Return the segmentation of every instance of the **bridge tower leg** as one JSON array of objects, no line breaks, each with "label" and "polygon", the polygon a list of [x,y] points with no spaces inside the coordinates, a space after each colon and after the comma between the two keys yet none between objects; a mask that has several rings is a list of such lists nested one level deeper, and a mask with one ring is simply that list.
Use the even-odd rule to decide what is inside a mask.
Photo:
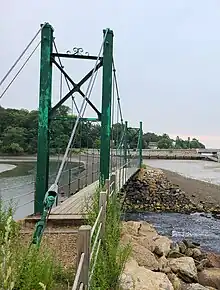
[{"label": "bridge tower leg", "polygon": [[102,91],[102,101],[101,124],[101,134],[100,157],[100,185],[103,187],[105,180],[109,178],[110,154],[110,149],[111,127],[111,109],[112,87],[112,74],[113,52],[113,31],[109,30],[108,31],[104,30],[104,35],[106,35],[105,39],[104,43],[103,56],[103,68]]},{"label": "bridge tower leg", "polygon": [[51,55],[53,47],[53,29],[50,24],[46,23],[42,29],[41,34],[41,50],[40,73],[39,105],[38,130],[38,140],[37,163],[36,188],[35,192],[34,211],[35,214],[42,213],[43,209],[43,204],[44,196],[48,188],[49,162],[49,113],[51,109],[51,102],[52,80],[52,68]]},{"label": "bridge tower leg", "polygon": [[140,167],[141,169],[143,160],[142,155],[143,139],[143,134],[142,123],[140,120],[139,138],[139,145],[138,143],[139,147],[139,169]]}]

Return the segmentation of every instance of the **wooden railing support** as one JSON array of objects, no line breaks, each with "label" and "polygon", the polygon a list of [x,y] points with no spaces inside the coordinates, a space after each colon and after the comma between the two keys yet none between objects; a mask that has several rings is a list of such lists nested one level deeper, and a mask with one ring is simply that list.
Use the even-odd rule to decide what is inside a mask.
[{"label": "wooden railing support", "polygon": [[84,225],[80,227],[78,232],[77,247],[77,252],[76,269],[77,269],[79,264],[82,253],[84,253],[84,259],[81,273],[78,286],[81,283],[83,283],[83,288],[84,290],[88,289],[89,273],[90,260],[91,244],[91,226],[89,225]]},{"label": "wooden railing support", "polygon": [[101,228],[100,237],[102,239],[104,235],[105,231],[106,215],[106,209],[107,203],[106,205],[107,197],[107,191],[102,191],[100,192],[99,203],[99,210],[102,207],[103,208],[101,214],[100,221],[102,224]]}]

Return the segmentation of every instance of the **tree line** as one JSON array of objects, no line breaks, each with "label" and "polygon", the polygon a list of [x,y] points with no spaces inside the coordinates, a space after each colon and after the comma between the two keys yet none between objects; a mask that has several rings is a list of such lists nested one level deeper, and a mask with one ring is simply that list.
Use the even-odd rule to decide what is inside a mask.
[{"label": "tree line", "polygon": [[[7,154],[37,154],[38,118],[38,111],[36,110],[30,111],[22,109],[21,110],[8,108],[6,109],[0,106],[0,153]],[[67,145],[71,132],[76,120],[76,116],[70,114],[70,109],[66,106],[61,106],[53,117],[50,122],[50,154],[63,153]],[[177,136],[175,140],[171,138],[167,134],[159,135],[149,132],[143,134],[142,144],[144,148],[148,148],[151,142],[156,142],[158,149],[167,149],[176,148],[180,149],[195,148],[204,148],[206,147],[195,138],[183,140]],[[81,121],[78,127],[76,136],[73,145],[74,148],[100,148],[100,136],[101,128],[100,123],[96,123],[87,121]],[[113,125],[111,132],[111,145],[114,149],[118,147],[122,139],[124,132],[124,126],[120,123]],[[138,139],[138,129],[128,128],[127,135],[127,143],[129,148],[133,149],[137,147]]]}]

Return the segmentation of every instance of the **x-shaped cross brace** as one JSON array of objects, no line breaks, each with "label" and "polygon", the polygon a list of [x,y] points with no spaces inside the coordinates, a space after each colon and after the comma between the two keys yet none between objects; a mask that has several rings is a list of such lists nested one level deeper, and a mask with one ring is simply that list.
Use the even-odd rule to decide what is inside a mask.
[{"label": "x-shaped cross brace", "polygon": [[101,114],[99,111],[93,104],[85,95],[82,91],[81,88],[81,87],[92,75],[95,72],[102,66],[102,60],[96,65],[95,69],[93,69],[88,73],[86,75],[78,84],[75,83],[64,70],[61,65],[58,64],[54,58],[52,58],[52,61],[56,66],[63,74],[69,81],[73,86],[73,88],[51,109],[51,117],[57,109],[74,93],[77,92],[84,98],[86,98],[87,103],[90,105],[97,114],[99,119],[101,118]]}]

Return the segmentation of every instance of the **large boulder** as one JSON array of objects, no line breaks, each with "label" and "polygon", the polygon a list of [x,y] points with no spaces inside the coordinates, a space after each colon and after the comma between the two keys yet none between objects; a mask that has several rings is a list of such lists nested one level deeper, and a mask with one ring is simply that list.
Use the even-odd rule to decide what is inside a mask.
[{"label": "large boulder", "polygon": [[131,256],[136,260],[139,266],[143,266],[151,270],[158,270],[159,268],[159,264],[154,255],[151,251],[137,243],[132,243],[132,252]]},{"label": "large boulder", "polygon": [[163,289],[170,290],[174,290],[174,289],[171,283],[167,277],[164,273],[154,272],[145,268],[146,267],[140,267],[137,262],[133,259],[129,259],[125,266],[124,272],[121,278],[120,285],[120,289],[125,290],[165,290]]},{"label": "large boulder", "polygon": [[170,251],[172,242],[170,239],[164,236],[159,236],[155,238],[155,246],[154,253],[158,255],[159,256],[167,256]]},{"label": "large boulder", "polygon": [[154,252],[156,246],[155,241],[155,235],[153,236],[149,234],[149,235],[144,236],[136,238],[136,242],[138,243],[152,252]]},{"label": "large boulder", "polygon": [[205,286],[208,286],[213,287],[217,289],[220,289],[220,268],[209,268],[204,270],[198,274],[199,282],[201,284]]},{"label": "large boulder", "polygon": [[146,222],[141,221],[143,222],[127,221],[129,222],[124,222],[123,225],[122,234],[127,234],[135,236],[143,236],[154,237],[158,236],[158,234],[154,228],[153,226]]},{"label": "large boulder", "polygon": [[197,270],[193,258],[189,257],[182,257],[180,258],[174,259],[170,259],[169,261],[169,265],[173,272],[177,274],[182,280],[188,283],[198,282]]}]

